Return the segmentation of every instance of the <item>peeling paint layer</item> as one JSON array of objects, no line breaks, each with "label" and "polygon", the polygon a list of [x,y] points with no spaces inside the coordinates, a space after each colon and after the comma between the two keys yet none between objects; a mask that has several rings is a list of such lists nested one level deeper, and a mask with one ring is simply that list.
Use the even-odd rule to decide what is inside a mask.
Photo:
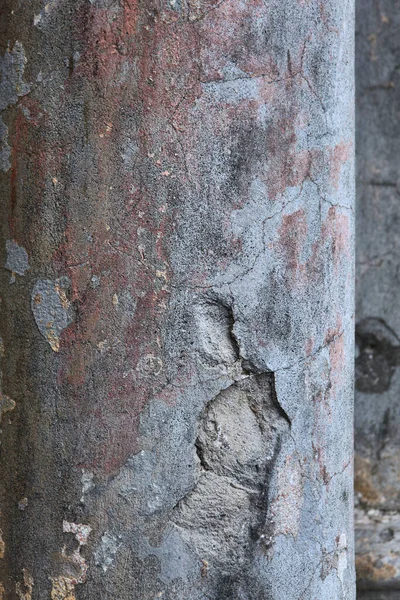
[{"label": "peeling paint layer", "polygon": [[60,336],[63,330],[71,324],[73,320],[73,313],[70,301],[67,296],[70,286],[70,280],[66,277],[54,280],[38,280],[34,286],[31,296],[31,306],[35,321],[40,332],[50,345],[55,352],[58,352],[60,347]]}]

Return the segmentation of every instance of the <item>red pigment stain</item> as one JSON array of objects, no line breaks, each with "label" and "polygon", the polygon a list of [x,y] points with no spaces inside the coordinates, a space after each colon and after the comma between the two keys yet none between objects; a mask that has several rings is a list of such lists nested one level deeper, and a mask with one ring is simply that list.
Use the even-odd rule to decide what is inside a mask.
[{"label": "red pigment stain", "polygon": [[329,344],[330,368],[330,377],[332,385],[331,391],[334,397],[336,395],[342,381],[342,377],[346,364],[346,358],[342,320],[340,315],[337,315],[335,327],[328,330],[325,339],[325,344]]},{"label": "red pigment stain", "polygon": [[[64,331],[61,340],[59,382],[72,417],[84,435],[76,460],[78,465],[113,473],[140,448],[138,429],[140,413],[151,399],[160,396],[168,402],[173,402],[164,365],[162,332],[169,298],[169,285],[173,275],[169,263],[169,241],[174,228],[175,208],[169,205],[168,184],[176,178],[184,177],[178,153],[177,135],[171,124],[173,115],[178,125],[199,92],[196,35],[191,24],[172,25],[169,13],[160,14],[155,10],[139,14],[133,1],[111,17],[110,11],[90,7],[78,16],[81,24],[81,38],[86,47],[77,66],[66,82],[66,102],[78,79],[85,86],[87,101],[87,142],[91,149],[91,169],[98,191],[95,198],[89,196],[77,211],[73,191],[65,213],[66,227],[63,240],[54,256],[54,264],[60,274],[68,274],[72,283],[72,297],[76,311],[75,321]],[[133,111],[138,128],[134,138],[137,148],[135,169],[125,169],[118,151],[126,135],[121,127],[126,111]],[[134,315],[127,318],[123,304],[127,296],[135,304]],[[118,185],[119,212],[110,204],[113,185]],[[127,78],[120,75],[133,64],[136,70]],[[90,100],[97,97],[99,86],[103,93],[101,103]],[[163,196],[162,206],[157,206],[158,196]],[[99,282],[93,287],[93,276]]]},{"label": "red pigment stain", "polygon": [[351,258],[349,217],[341,213],[334,207],[330,207],[326,218],[322,225],[319,239],[313,243],[311,256],[301,264],[300,259],[307,237],[308,228],[305,212],[301,209],[282,218],[282,223],[278,230],[279,236],[277,246],[284,260],[284,264],[290,279],[291,285],[306,288],[312,280],[316,285],[323,284],[325,265],[333,263],[335,276],[340,275],[343,261]]},{"label": "red pigment stain", "polygon": [[330,178],[332,185],[335,189],[338,189],[342,167],[346,163],[350,156],[351,144],[343,141],[337,145],[331,150],[330,155]]},{"label": "red pigment stain", "polygon": [[307,357],[311,355],[314,347],[314,337],[311,337],[306,339],[305,346],[306,355]]},{"label": "red pigment stain", "polygon": [[300,261],[301,254],[306,240],[308,231],[307,218],[304,209],[299,209],[293,213],[286,215],[282,218],[282,223],[278,230],[279,236],[279,246],[284,255],[286,268],[293,277],[297,278],[304,273],[304,266]]},{"label": "red pigment stain", "polygon": [[320,12],[322,21],[329,31],[336,33],[339,36],[340,32],[338,28],[331,25],[327,14],[326,13],[325,6],[323,2],[321,2],[320,5]]},{"label": "red pigment stain", "polygon": [[319,466],[319,474],[325,485],[329,484],[331,478],[325,464],[325,452],[322,446],[316,444],[312,441],[312,445],[315,457]]},{"label": "red pigment stain", "polygon": [[323,225],[321,236],[322,239],[327,239],[331,240],[331,249],[334,267],[335,269],[335,274],[339,274],[342,261],[345,259],[349,261],[352,260],[351,245],[351,233],[349,219],[348,215],[342,213],[335,207],[330,207],[328,213],[327,217]]},{"label": "red pigment stain", "polygon": [[[52,175],[57,171],[62,155],[58,147],[54,145],[49,136],[50,126],[48,115],[41,108],[36,101],[28,97],[23,97],[17,106],[11,139],[10,201],[9,220],[10,232],[13,238],[17,240],[32,254],[34,248],[36,255],[40,251],[43,255],[46,251],[46,247],[40,247],[41,239],[40,233],[45,229],[46,225],[40,214],[41,209],[46,191],[46,185],[50,184]],[[28,208],[25,204],[24,210],[21,214],[18,202],[19,194],[23,192],[27,181],[31,195]]]}]

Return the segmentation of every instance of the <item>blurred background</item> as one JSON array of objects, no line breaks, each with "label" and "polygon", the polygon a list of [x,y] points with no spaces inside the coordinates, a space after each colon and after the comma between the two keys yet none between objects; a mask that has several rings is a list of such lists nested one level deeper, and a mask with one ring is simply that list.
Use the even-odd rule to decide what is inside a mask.
[{"label": "blurred background", "polygon": [[357,213],[356,354],[355,455],[355,497],[356,561],[359,600],[389,600],[400,599],[400,0],[356,0],[356,49]]}]

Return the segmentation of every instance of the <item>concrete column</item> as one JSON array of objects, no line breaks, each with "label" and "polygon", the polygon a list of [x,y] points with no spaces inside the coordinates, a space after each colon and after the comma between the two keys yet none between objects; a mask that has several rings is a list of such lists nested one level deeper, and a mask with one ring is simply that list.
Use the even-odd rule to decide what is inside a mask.
[{"label": "concrete column", "polygon": [[353,151],[353,6],[351,0],[120,0],[52,0],[47,3],[9,0],[2,7],[1,54],[2,161],[1,330],[2,339],[1,462],[1,586],[5,599],[214,600],[354,600],[352,459],[353,399]]}]

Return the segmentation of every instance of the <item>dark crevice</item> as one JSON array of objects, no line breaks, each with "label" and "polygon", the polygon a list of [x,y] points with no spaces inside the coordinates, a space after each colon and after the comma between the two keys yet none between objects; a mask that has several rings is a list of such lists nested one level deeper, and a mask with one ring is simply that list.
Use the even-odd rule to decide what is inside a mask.
[{"label": "dark crevice", "polygon": [[210,299],[220,306],[221,306],[225,313],[227,322],[228,332],[231,344],[237,358],[237,360],[242,360],[241,351],[239,343],[234,331],[235,322],[235,318],[232,305],[227,302],[222,300],[221,298],[214,297]]},{"label": "dark crevice", "polygon": [[277,396],[275,380],[275,373],[271,372],[271,393],[272,401],[279,415],[286,421],[289,426],[289,429],[291,429],[292,422],[289,416],[280,403]]},{"label": "dark crevice", "polygon": [[195,445],[196,453],[199,459],[201,468],[207,471],[211,469],[210,468],[206,460],[205,459],[203,446],[198,437],[195,442]]},{"label": "dark crevice", "polygon": [[260,487],[259,493],[252,502],[256,519],[250,530],[250,536],[253,541],[257,543],[266,550],[273,544],[274,524],[271,518],[266,518],[268,512],[270,489],[272,477],[274,472],[274,468],[281,449],[282,443],[281,436],[278,436],[276,440],[273,455],[269,461],[265,468],[264,480]]}]

